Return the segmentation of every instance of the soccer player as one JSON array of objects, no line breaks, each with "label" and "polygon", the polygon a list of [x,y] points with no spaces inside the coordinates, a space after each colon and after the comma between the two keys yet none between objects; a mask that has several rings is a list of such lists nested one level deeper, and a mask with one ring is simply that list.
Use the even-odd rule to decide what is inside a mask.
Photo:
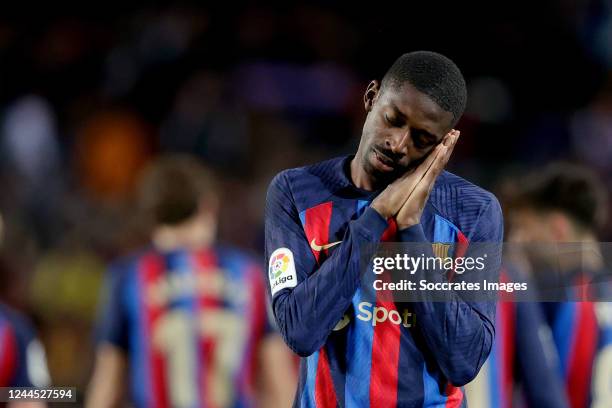
[{"label": "soccer player", "polygon": [[125,385],[129,384],[133,404],[138,407],[204,407],[283,406],[290,402],[296,382],[291,354],[278,334],[271,330],[266,311],[265,282],[260,264],[244,253],[232,248],[215,244],[218,200],[212,177],[196,159],[182,156],[169,156],[159,160],[145,173],[139,193],[140,210],[154,223],[151,246],[118,261],[111,268],[108,289],[98,335],[97,357],[87,403],[91,407],[120,406]]},{"label": "soccer player", "polygon": [[[584,285],[595,279],[605,282],[609,280],[610,272],[605,270],[596,234],[597,227],[602,224],[605,205],[605,189],[593,175],[581,167],[564,164],[556,164],[543,171],[529,175],[512,208],[510,220],[511,240],[530,244],[527,253],[534,270],[534,276],[541,286],[548,286],[547,281],[560,277],[568,289],[582,291],[585,287],[594,290],[598,287]],[[545,318],[552,330],[554,342],[559,359],[559,374],[565,385],[568,399],[572,408],[609,406],[612,394],[612,302],[567,301],[542,303]],[[581,243],[582,252],[563,257],[542,243],[569,244],[576,250],[576,243]],[[570,298],[580,299],[579,294],[575,293]],[[593,291],[587,296],[598,296]]]},{"label": "soccer player", "polygon": [[[540,305],[536,302],[518,301],[513,293],[503,293],[498,301],[495,324],[496,335],[490,355],[475,379],[465,387],[470,408],[509,408],[517,406],[518,401],[524,399],[529,407],[548,408],[564,408],[569,406],[564,390],[564,385],[558,372],[558,359],[553,343],[551,330],[544,319]],[[507,262],[502,269],[500,282],[527,282],[527,277],[514,264]]]},{"label": "soccer player", "polygon": [[[50,381],[44,349],[37,337],[34,329],[28,319],[20,313],[5,304],[0,303],[0,387],[44,387],[50,385]],[[7,406],[17,408],[37,408],[46,407],[44,403],[33,401],[31,402],[12,402]],[[4,223],[0,214],[0,245],[3,241],[4,235]]]},{"label": "soccer player", "polygon": [[[462,387],[474,378],[489,354],[494,336],[495,302],[467,302],[453,292],[447,302],[424,301],[411,304],[409,312],[398,310],[394,302],[368,302],[360,286],[360,257],[365,246],[383,241],[411,242],[432,249],[430,243],[501,242],[503,233],[501,209],[496,198],[490,193],[444,170],[460,133],[453,129],[463,113],[467,98],[465,80],[453,61],[437,53],[422,51],[401,55],[380,81],[371,81],[364,94],[364,106],[367,113],[357,154],[281,172],[272,181],[268,191],[265,220],[266,252],[274,316],[287,344],[301,357],[300,377],[294,405],[304,407],[366,406],[379,407],[462,407],[466,405]],[[500,262],[500,251],[490,255],[487,279],[497,282]],[[397,316],[414,314],[415,325]],[[429,280],[446,279],[440,275],[430,274]]]},{"label": "soccer player", "polygon": [[[27,319],[19,313],[5,305],[0,304],[0,387],[44,387],[50,384],[44,351],[40,342],[36,339],[34,330]],[[47,405],[40,402],[11,402],[8,407],[21,408],[40,408]]]}]

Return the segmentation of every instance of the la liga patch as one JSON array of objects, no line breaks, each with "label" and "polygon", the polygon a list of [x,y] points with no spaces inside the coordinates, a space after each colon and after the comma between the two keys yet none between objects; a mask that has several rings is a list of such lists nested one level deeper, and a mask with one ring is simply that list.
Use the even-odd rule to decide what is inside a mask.
[{"label": "la liga patch", "polygon": [[271,254],[269,262],[268,273],[271,289],[272,296],[281,289],[295,287],[297,284],[297,277],[293,253],[289,248],[278,248]]}]

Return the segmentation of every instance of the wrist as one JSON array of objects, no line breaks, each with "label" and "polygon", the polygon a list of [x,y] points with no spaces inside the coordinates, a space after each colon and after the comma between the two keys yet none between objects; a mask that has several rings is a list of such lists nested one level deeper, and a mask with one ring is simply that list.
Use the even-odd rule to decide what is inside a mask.
[{"label": "wrist", "polygon": [[376,211],[379,215],[385,219],[387,219],[391,217],[391,215],[387,214],[387,213],[386,209],[382,206],[376,205],[378,204],[374,201],[369,207]]},{"label": "wrist", "polygon": [[398,226],[398,236],[401,242],[413,242],[417,243],[428,242],[424,232],[422,224],[419,223],[403,229]]},{"label": "wrist", "polygon": [[398,230],[403,230],[414,226],[420,224],[420,219],[418,218],[409,218],[407,219],[401,219],[403,220],[396,219],[396,222]]}]

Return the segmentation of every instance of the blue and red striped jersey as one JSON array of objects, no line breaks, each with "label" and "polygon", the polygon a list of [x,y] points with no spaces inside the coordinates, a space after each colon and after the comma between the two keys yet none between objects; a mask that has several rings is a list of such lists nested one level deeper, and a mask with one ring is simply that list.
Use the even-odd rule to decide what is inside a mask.
[{"label": "blue and red striped jersey", "polygon": [[40,343],[36,338],[34,329],[26,317],[6,306],[0,304],[0,387],[20,387],[47,386],[49,381],[44,352]]},{"label": "blue and red striped jersey", "polygon": [[[551,331],[544,318],[540,305],[535,302],[516,302],[514,293],[503,293],[500,297],[497,307],[496,318],[496,336],[491,353],[475,380],[469,384],[466,388],[470,408],[509,408],[520,406],[519,400],[524,400],[529,407],[550,408],[563,408],[569,406],[564,391],[564,384],[558,371],[558,358],[553,341]],[[500,282],[523,282],[527,279],[512,265],[505,265],[502,270]]]},{"label": "blue and red striped jersey", "polygon": [[[571,408],[598,407],[608,406],[612,400],[612,302],[570,301],[566,302],[548,302],[542,304],[545,315],[553,333],[553,337],[560,363],[559,368],[561,377],[564,382],[568,400]],[[589,279],[590,274],[582,272],[577,285],[577,290],[581,290],[580,285]],[[610,295],[606,294],[601,299],[607,299]]]},{"label": "blue and red striped jersey", "polygon": [[110,268],[107,288],[98,333],[98,342],[107,342],[123,349],[128,355],[130,371],[130,387],[133,403],[138,407],[248,407],[254,404],[254,385],[258,346],[263,337],[271,331],[267,316],[264,280],[260,264],[238,250],[226,247],[216,247],[203,250],[183,250],[163,253],[150,249],[119,260]]},{"label": "blue and red striped jersey", "polygon": [[[360,287],[360,257],[364,246],[386,241],[427,243],[484,242],[501,243],[503,234],[502,214],[497,199],[490,193],[448,172],[443,172],[438,178],[428,200],[420,224],[398,232],[393,220],[387,221],[369,206],[378,193],[357,189],[350,180],[348,156],[305,167],[283,171],[274,178],[268,190],[265,220],[266,255],[274,315],[278,326],[287,344],[301,357],[299,384],[294,405],[300,407],[391,407],[462,407],[466,405],[462,386],[473,379],[489,354],[494,337],[495,302],[468,302],[455,295],[447,302],[422,301],[404,305],[379,300],[369,301]],[[486,276],[489,281],[497,281],[501,252],[492,254]]]}]

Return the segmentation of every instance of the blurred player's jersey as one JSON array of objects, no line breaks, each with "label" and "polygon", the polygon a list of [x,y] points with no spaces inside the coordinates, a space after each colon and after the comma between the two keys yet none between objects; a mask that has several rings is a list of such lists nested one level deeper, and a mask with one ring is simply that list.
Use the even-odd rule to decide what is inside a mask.
[{"label": "blurred player's jersey", "polygon": [[0,387],[29,387],[36,386],[40,387],[49,385],[49,379],[44,352],[41,343],[36,339],[34,330],[26,318],[8,307],[0,304]]},{"label": "blurred player's jersey", "polygon": [[[388,222],[369,206],[377,193],[357,189],[348,178],[350,157],[344,157],[305,167],[282,172],[272,182],[268,191],[266,215],[266,252],[274,314],[280,330],[289,346],[302,356],[298,389],[294,405],[300,407],[389,407],[393,406],[422,407],[463,407],[466,403],[462,387],[452,385],[468,382],[484,362],[493,342],[495,305],[491,302],[478,304],[456,301],[435,305],[431,302],[404,306],[377,300],[369,301],[359,286],[360,252],[364,246],[381,240],[411,242],[417,236],[405,237],[392,221]],[[418,242],[435,243],[501,242],[503,225],[497,200],[489,193],[448,172],[443,172],[438,178],[422,215]],[[491,263],[499,266],[497,254],[491,254]],[[498,267],[487,279],[497,280]],[[430,315],[420,315],[411,305]]]},{"label": "blurred player's jersey", "polygon": [[150,249],[119,261],[111,268],[102,321],[99,328],[98,341],[110,343],[125,350],[129,357],[131,397],[137,407],[246,407],[254,405],[254,372],[259,342],[270,330],[266,310],[264,281],[261,269],[249,257],[234,249],[218,247],[210,250],[190,251],[178,251],[162,254]]},{"label": "blurred player's jersey", "polygon": [[[552,330],[554,339],[560,362],[559,366],[560,374],[565,384],[568,399],[572,408],[581,408],[585,407],[602,408],[611,406],[612,402],[612,302],[593,302],[585,301],[583,302],[550,302],[542,304],[546,318]],[[589,280],[586,274],[582,273],[576,284],[576,290],[581,290],[581,284]],[[601,297],[605,299],[610,297],[610,288],[599,286],[598,288],[609,292]]]},{"label": "blurred player's jersey", "polygon": [[[509,408],[520,406],[518,401],[524,399],[528,407],[549,408],[563,408],[568,406],[564,390],[564,385],[558,371],[558,360],[550,329],[544,318],[539,304],[534,302],[516,301],[513,293],[502,292],[497,306],[496,321],[496,336],[491,353],[475,380],[466,386],[466,391],[470,408]],[[504,282],[521,282],[526,280],[510,265],[503,268],[500,280]]]}]

